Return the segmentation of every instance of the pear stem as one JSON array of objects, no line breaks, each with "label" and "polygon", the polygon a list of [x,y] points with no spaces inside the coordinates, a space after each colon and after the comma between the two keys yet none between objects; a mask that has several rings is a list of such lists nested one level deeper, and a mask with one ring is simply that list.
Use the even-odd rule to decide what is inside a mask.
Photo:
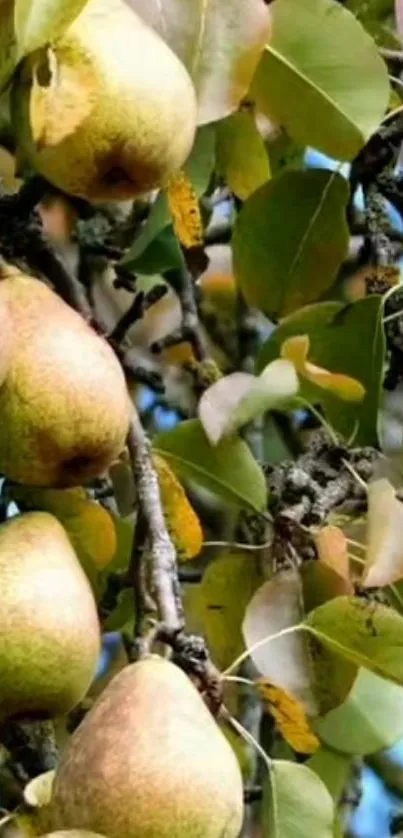
[{"label": "pear stem", "polygon": [[[160,619],[168,630],[179,632],[183,627],[183,612],[180,598],[176,552],[167,530],[161,502],[158,478],[152,459],[151,447],[136,409],[133,407],[128,438],[128,447],[138,495],[139,514],[147,525],[149,545],[148,552],[151,568],[152,591],[156,601]],[[133,550],[137,551],[137,544],[135,536]],[[137,620],[142,617],[137,613]]]}]

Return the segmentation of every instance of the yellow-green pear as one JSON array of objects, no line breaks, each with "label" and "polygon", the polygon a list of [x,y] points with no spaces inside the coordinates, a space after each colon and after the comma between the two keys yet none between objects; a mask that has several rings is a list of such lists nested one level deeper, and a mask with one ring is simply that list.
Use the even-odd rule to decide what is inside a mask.
[{"label": "yellow-green pear", "polygon": [[186,69],[160,36],[121,0],[89,0],[76,20],[51,48],[41,50],[27,58],[15,83],[13,106],[15,131],[23,159],[62,190],[92,200],[122,200],[131,198],[163,184],[173,172],[182,166],[193,144],[196,122],[196,100],[193,85]]},{"label": "yellow-green pear", "polygon": [[104,473],[124,448],[129,422],[130,404],[122,369],[109,345],[90,328],[82,318],[43,283],[8,266],[0,270],[0,311],[7,311],[13,334],[11,363],[0,391],[0,472],[16,482],[29,485],[61,487],[78,485]]},{"label": "yellow-green pear", "polygon": [[62,755],[54,780],[52,805],[56,827],[81,828],[100,832],[111,838],[237,838],[241,829],[243,810],[242,780],[236,757],[196,689],[186,675],[172,663],[155,656],[151,656],[127,667],[113,678],[73,736]]},{"label": "yellow-green pear", "polygon": [[10,717],[52,716],[64,714],[72,709],[86,693],[95,674],[100,646],[99,626],[96,607],[89,585],[65,531],[56,518],[45,512],[32,512],[16,517],[0,526],[0,720]]}]

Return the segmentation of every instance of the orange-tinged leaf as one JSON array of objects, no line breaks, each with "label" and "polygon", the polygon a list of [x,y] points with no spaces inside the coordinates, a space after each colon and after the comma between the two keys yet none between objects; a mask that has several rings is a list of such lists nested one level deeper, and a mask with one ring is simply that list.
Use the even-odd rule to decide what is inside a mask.
[{"label": "orange-tinged leaf", "polygon": [[186,493],[164,458],[158,455],[154,455],[154,464],[158,474],[161,497],[166,522],[172,538],[179,555],[179,560],[185,561],[193,558],[200,552],[203,541],[202,529],[198,518],[187,498]]},{"label": "orange-tinged leaf", "polygon": [[270,713],[273,717],[281,734],[287,743],[298,753],[312,754],[320,747],[320,742],[311,729],[303,707],[302,703],[286,690],[274,684],[269,679],[260,679],[255,682],[258,690]]},{"label": "orange-tinged leaf", "polygon": [[281,357],[291,361],[294,365],[298,373],[304,378],[317,386],[330,391],[340,398],[346,401],[361,401],[364,397],[366,392],[364,386],[357,380],[349,376],[339,373],[334,373],[320,367],[308,361],[308,357],[310,343],[308,335],[297,335],[289,338],[284,341],[281,348]]},{"label": "orange-tinged leaf", "polygon": [[172,216],[174,229],[178,239],[185,248],[197,247],[203,243],[203,227],[200,210],[196,193],[190,181],[184,172],[180,171],[172,176],[169,181],[166,192],[169,208]]},{"label": "orange-tinged leaf", "polygon": [[332,525],[328,525],[319,530],[316,534],[314,539],[318,554],[319,561],[329,566],[341,576],[347,580],[350,580],[350,571],[347,540],[343,532],[339,527]]}]

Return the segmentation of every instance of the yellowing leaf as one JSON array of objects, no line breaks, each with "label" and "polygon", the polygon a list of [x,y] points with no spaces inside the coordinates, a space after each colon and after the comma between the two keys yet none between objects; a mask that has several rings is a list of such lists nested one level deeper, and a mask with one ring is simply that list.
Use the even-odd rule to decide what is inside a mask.
[{"label": "yellowing leaf", "polygon": [[115,525],[111,516],[104,508],[94,501],[89,499],[83,489],[77,488],[66,490],[40,489],[17,486],[13,488],[13,496],[17,503],[22,503],[24,509],[38,509],[46,511],[54,515],[63,525],[84,568],[91,578],[95,569],[100,570],[108,565],[114,556],[117,544]]},{"label": "yellowing leaf", "polygon": [[14,20],[19,59],[59,37],[77,17],[86,4],[87,0],[15,0],[14,15]]},{"label": "yellowing leaf", "polygon": [[319,561],[327,565],[348,581],[350,577],[350,572],[347,540],[343,532],[339,527],[332,525],[328,525],[319,530],[314,539],[318,554]]},{"label": "yellowing leaf", "polygon": [[263,140],[257,128],[253,112],[242,110],[217,123],[217,165],[219,173],[225,178],[229,187],[236,196],[244,200],[270,178],[270,167],[268,154]]},{"label": "yellowing leaf", "polygon": [[203,226],[198,202],[196,193],[190,181],[185,173],[181,171],[172,176],[168,184],[166,193],[169,207],[172,216],[174,229],[178,239],[186,249],[201,245],[203,241]]},{"label": "yellowing leaf", "polygon": [[260,694],[267,706],[269,711],[275,720],[278,728],[285,741],[297,752],[307,754],[313,754],[321,744],[311,729],[302,704],[294,696],[284,689],[274,684],[267,679],[260,679],[255,682]]},{"label": "yellowing leaf", "polygon": [[352,377],[342,374],[331,372],[316,365],[308,361],[308,357],[310,342],[308,335],[295,335],[285,340],[281,347],[281,357],[292,362],[300,375],[312,383],[320,387],[330,391],[335,395],[346,401],[361,401],[365,395],[365,389],[361,383]]},{"label": "yellowing leaf", "polygon": [[188,500],[184,490],[164,458],[158,455],[154,455],[154,463],[158,474],[161,497],[166,522],[172,538],[178,551],[180,560],[185,561],[193,558],[200,552],[203,541],[203,535],[200,523],[191,505]]}]

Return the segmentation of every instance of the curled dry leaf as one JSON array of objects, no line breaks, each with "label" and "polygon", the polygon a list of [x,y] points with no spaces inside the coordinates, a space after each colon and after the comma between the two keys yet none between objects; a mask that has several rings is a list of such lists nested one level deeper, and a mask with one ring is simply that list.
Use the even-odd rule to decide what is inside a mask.
[{"label": "curled dry leaf", "polygon": [[166,193],[169,207],[172,217],[174,229],[178,239],[185,248],[190,248],[200,246],[203,241],[203,225],[197,195],[195,190],[190,180],[184,171],[180,171],[171,176],[167,186]]},{"label": "curled dry leaf", "polygon": [[403,544],[402,540],[403,520],[403,504],[397,499],[395,491],[390,481],[384,478],[375,481],[368,486],[367,544],[366,565],[362,580],[362,584],[366,587],[381,587],[397,581],[403,577]]},{"label": "curled dry leaf", "polygon": [[291,361],[294,365],[298,373],[307,380],[316,385],[332,392],[333,394],[346,401],[361,401],[364,397],[366,392],[364,387],[360,382],[353,378],[343,374],[331,372],[312,363],[308,360],[308,356],[310,345],[309,335],[297,335],[289,338],[284,341],[281,348],[281,357]]},{"label": "curled dry leaf", "polygon": [[268,679],[260,679],[255,682],[258,690],[270,713],[275,720],[279,731],[285,740],[296,752],[306,754],[313,754],[321,744],[312,730],[301,702],[287,691],[273,683]]}]

